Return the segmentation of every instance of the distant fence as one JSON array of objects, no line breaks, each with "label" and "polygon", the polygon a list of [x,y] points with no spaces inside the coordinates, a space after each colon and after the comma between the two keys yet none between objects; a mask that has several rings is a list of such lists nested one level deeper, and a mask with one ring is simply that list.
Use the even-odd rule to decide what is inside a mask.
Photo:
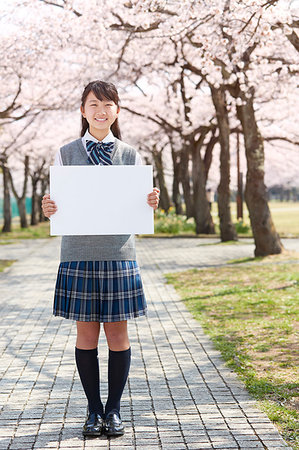
[{"label": "distant fence", "polygon": [[[19,216],[19,213],[17,203],[14,197],[11,198],[11,202],[12,216],[13,218]],[[28,197],[26,199],[26,210],[29,215],[31,213],[31,209],[32,199]],[[3,199],[0,199],[0,219],[3,219]]]}]

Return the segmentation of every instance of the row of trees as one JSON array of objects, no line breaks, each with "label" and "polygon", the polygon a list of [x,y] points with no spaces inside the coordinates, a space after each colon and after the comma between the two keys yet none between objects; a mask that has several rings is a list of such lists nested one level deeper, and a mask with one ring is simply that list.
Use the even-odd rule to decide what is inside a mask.
[{"label": "row of trees", "polygon": [[47,192],[49,185],[49,165],[53,163],[54,153],[50,145],[48,147],[45,133],[41,142],[36,139],[37,132],[42,130],[42,117],[35,117],[24,124],[22,120],[14,124],[12,128],[17,133],[14,135],[4,135],[4,138],[8,140],[10,144],[2,145],[0,159],[0,173],[2,173],[3,195],[3,214],[4,222],[2,228],[2,232],[10,232],[12,227],[11,195],[13,194],[16,200],[18,208],[20,220],[20,224],[22,228],[27,228],[29,224],[26,209],[26,199],[30,194],[31,198],[31,204],[30,225],[36,225],[38,222],[46,220],[42,213],[41,204],[42,195]]},{"label": "row of trees", "polygon": [[[122,130],[126,140],[137,145],[149,162],[155,165],[161,192],[162,205],[167,209],[170,201],[165,181],[165,162],[172,167],[172,200],[178,213],[182,213],[182,197],[185,204],[187,217],[195,217],[197,233],[213,233],[214,226],[206,196],[206,186],[215,149],[220,148],[218,199],[221,236],[222,241],[237,239],[230,212],[230,163],[231,145],[238,133],[243,136],[247,165],[245,196],[256,246],[256,256],[282,252],[282,246],[273,223],[267,201],[264,166],[264,142],[285,141],[290,147],[297,142],[295,118],[288,113],[295,105],[294,95],[298,70],[296,63],[299,41],[296,33],[299,23],[295,11],[288,2],[251,0],[245,3],[234,0],[213,1],[209,2],[148,0],[120,1],[116,7],[105,1],[29,0],[17,2],[20,17],[7,11],[6,20],[11,28],[12,23],[21,27],[23,33],[21,42],[11,33],[3,50],[3,70],[10,88],[9,96],[2,93],[6,105],[1,114],[4,144],[2,148],[3,172],[16,158],[9,152],[12,147],[7,130],[18,129],[17,122],[26,122],[30,130],[41,116],[43,120],[37,132],[38,142],[42,142],[41,129],[60,129],[60,139],[52,139],[52,143],[74,138],[76,126],[70,115],[59,123],[60,111],[72,111],[78,103],[84,83],[99,78],[115,82],[121,91],[122,107],[126,115]],[[38,171],[43,172],[49,153],[49,145],[37,145]],[[28,147],[27,156],[34,150]],[[24,14],[28,17],[24,27]],[[29,144],[34,146],[34,137]]]},{"label": "row of trees", "polygon": [[17,203],[20,220],[20,226],[23,228],[27,228],[29,224],[28,223],[26,207],[26,199],[28,196],[28,181],[31,180],[31,204],[30,225],[35,225],[45,220],[41,206],[42,197],[48,188],[49,182],[49,172],[45,165],[47,160],[44,160],[32,169],[30,167],[30,162],[29,155],[26,155],[24,159],[24,172],[21,193],[19,193],[12,175],[12,172],[7,163],[7,160],[3,158],[0,164],[3,180],[3,215],[4,221],[1,232],[11,232],[12,228],[11,192],[12,191]]}]

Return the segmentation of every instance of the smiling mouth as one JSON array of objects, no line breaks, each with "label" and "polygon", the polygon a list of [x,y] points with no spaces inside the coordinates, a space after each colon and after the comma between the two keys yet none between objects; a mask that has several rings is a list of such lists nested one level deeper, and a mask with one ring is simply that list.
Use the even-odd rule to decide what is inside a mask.
[{"label": "smiling mouth", "polygon": [[95,120],[99,122],[103,122],[107,120],[106,118],[102,119],[95,118]]}]

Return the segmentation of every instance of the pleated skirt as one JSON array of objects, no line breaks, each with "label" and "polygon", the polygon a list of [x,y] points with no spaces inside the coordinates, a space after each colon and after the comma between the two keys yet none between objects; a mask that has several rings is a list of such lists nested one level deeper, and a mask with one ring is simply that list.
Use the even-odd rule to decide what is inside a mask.
[{"label": "pleated skirt", "polygon": [[112,322],[121,321],[140,316],[146,315],[147,311],[146,299],[144,293],[139,267],[136,261],[73,261],[71,262],[63,262],[59,265],[55,291],[53,310],[54,315],[77,321],[85,321]]}]

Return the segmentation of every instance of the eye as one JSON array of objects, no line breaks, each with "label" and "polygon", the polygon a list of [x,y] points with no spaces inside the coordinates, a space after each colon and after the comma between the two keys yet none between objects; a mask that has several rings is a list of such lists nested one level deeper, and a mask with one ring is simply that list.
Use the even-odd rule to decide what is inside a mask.
[{"label": "eye", "polygon": [[106,106],[114,106],[111,104],[106,104]]}]

